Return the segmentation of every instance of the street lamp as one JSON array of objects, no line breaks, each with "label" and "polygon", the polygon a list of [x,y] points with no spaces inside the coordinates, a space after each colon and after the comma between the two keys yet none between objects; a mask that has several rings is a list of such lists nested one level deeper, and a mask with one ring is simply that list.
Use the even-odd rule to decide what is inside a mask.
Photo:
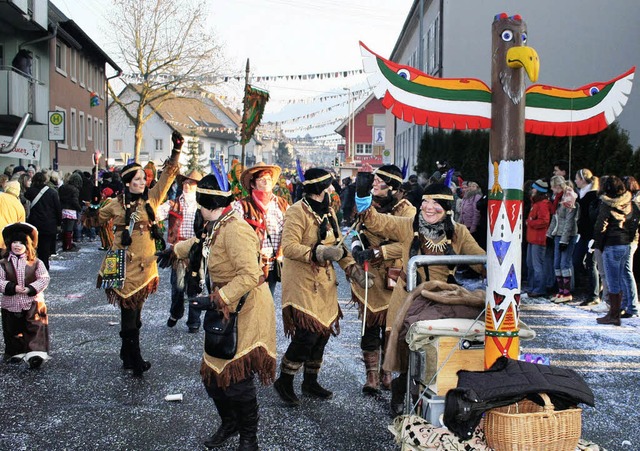
[{"label": "street lamp", "polygon": [[353,108],[353,99],[351,89],[352,88],[346,87],[342,89],[348,91],[349,104],[348,123],[348,134],[346,139],[347,141],[345,160],[347,163],[351,163],[352,159],[352,156],[355,156],[355,150],[353,149],[355,137],[354,127]]}]

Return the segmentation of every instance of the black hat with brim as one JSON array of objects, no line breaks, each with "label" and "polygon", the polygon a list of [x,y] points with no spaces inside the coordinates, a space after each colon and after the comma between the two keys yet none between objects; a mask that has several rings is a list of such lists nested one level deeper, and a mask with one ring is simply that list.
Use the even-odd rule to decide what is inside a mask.
[{"label": "black hat with brim", "polygon": [[6,247],[9,247],[12,242],[17,241],[23,242],[25,236],[30,236],[34,246],[37,247],[38,241],[38,232],[36,228],[30,224],[22,222],[18,222],[5,226],[2,230],[3,239]]}]

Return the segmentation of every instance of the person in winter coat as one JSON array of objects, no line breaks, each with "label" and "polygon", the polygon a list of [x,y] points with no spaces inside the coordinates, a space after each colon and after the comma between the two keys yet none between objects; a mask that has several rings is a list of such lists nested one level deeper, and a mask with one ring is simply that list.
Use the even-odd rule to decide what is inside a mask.
[{"label": "person in winter coat", "polygon": [[82,209],[79,198],[82,185],[82,176],[75,172],[70,174],[67,181],[59,188],[58,193],[62,210],[62,222],[63,242],[62,251],[70,251],[75,249],[73,242],[75,225],[78,220],[81,209]]},{"label": "person in winter coat", "polygon": [[572,301],[571,286],[572,268],[573,262],[572,258],[578,232],[577,223],[580,213],[580,206],[576,203],[577,195],[573,189],[562,176],[553,176],[550,182],[551,187],[556,197],[560,199],[556,210],[551,220],[547,235],[554,240],[554,270],[558,287],[558,294],[552,298],[552,302],[559,303]]},{"label": "person in winter coat", "polygon": [[597,202],[597,193],[599,186],[599,180],[587,167],[576,171],[575,180],[579,195],[578,202],[580,206],[580,216],[578,220],[578,233],[580,238],[575,247],[573,257],[573,265],[576,271],[576,276],[586,273],[588,280],[588,287],[587,298],[579,305],[584,306],[592,306],[600,303],[600,283],[593,252],[589,252],[589,244],[593,238],[593,227],[596,219],[590,215],[593,203]]},{"label": "person in winter coat", "polygon": [[7,246],[0,261],[0,291],[2,295],[0,302],[3,334],[5,343],[4,360],[17,363],[24,359],[32,369],[39,368],[49,357],[49,341],[47,309],[44,300],[43,292],[48,286],[50,279],[48,272],[41,261],[35,256],[39,232],[30,224],[19,222],[7,226],[2,229],[2,235]]},{"label": "person in winter coat", "polygon": [[[260,243],[257,235],[251,227],[231,205],[234,198],[226,180],[210,174],[197,183],[196,198],[205,222],[194,238],[178,242],[173,249],[177,258],[190,258],[191,269],[201,275],[200,279],[211,291],[209,297],[211,304],[227,317],[236,309],[241,298],[247,296],[237,318],[237,351],[232,359],[221,359],[204,353],[200,371],[207,393],[213,400],[221,419],[220,428],[203,444],[208,448],[220,448],[232,435],[240,434],[239,450],[258,450],[257,432],[259,419],[254,374],[258,376],[263,385],[269,384],[275,378],[276,356],[276,323],[274,302],[265,280],[260,262]],[[208,271],[208,278],[203,274]]]},{"label": "person in winter coat", "polygon": [[331,183],[331,174],[321,168],[310,168],[304,174],[304,197],[287,210],[282,237],[282,248],[284,257],[282,275],[282,313],[284,332],[291,340],[281,360],[279,377],[274,383],[274,388],[286,405],[294,406],[300,403],[293,386],[295,374],[303,367],[302,393],[321,399],[330,399],[334,394],[317,383],[322,364],[325,347],[331,335],[339,335],[339,319],[343,316],[337,299],[337,276],[332,262],[337,262],[347,275],[348,279],[352,277],[364,284],[364,271],[358,267],[344,246],[336,244],[343,239],[335,213],[330,207],[327,190]]},{"label": "person in winter coat", "polygon": [[480,213],[476,207],[477,202],[482,198],[482,191],[476,182],[468,182],[462,198],[458,222],[466,226],[473,235],[475,233],[480,219]]},{"label": "person in winter coat", "polygon": [[[381,214],[374,208],[370,208],[372,198],[367,198],[370,187],[356,181],[357,189],[356,204],[365,226],[372,233],[387,237],[402,244],[402,260],[405,265],[413,255],[485,255],[484,251],[475,241],[466,227],[453,221],[453,205],[454,199],[451,189],[443,184],[435,183],[427,186],[423,192],[421,209],[414,218],[403,217]],[[401,414],[406,390],[409,350],[404,336],[400,336],[400,328],[404,320],[399,313],[407,297],[406,286],[406,274],[402,271],[390,300],[387,316],[387,329],[391,333],[387,343],[383,369],[387,371],[396,371],[401,374],[391,382],[391,411],[394,416]],[[455,283],[455,266],[432,266],[428,268],[419,267],[417,280],[425,280]],[[482,264],[470,267],[478,273],[486,273]],[[363,180],[363,176],[359,173],[358,180]]]},{"label": "person in winter coat", "polygon": [[[25,210],[19,199],[19,185],[17,181],[7,182],[6,192],[0,193],[0,230],[10,224],[17,222],[24,222],[26,217]],[[6,246],[1,235],[0,236],[0,251],[4,250]]]},{"label": "person in winter coat", "polygon": [[597,319],[598,324],[620,325],[621,309],[623,297],[630,300],[629,312],[631,317],[638,314],[637,310],[633,311],[634,303],[634,293],[638,292],[629,263],[631,248],[630,244],[634,241],[637,232],[640,219],[640,210],[637,205],[632,202],[631,194],[626,188],[622,180],[615,176],[607,176],[603,183],[603,191],[597,219],[594,228],[594,246],[602,250],[602,255],[606,279],[609,291],[608,297],[610,306],[609,311],[605,316]]},{"label": "person in winter coat", "polygon": [[26,199],[30,201],[31,207],[27,222],[37,228],[39,236],[37,249],[38,256],[45,266],[49,271],[49,259],[51,255],[51,251],[55,246],[57,231],[62,222],[62,208],[57,191],[51,188],[46,184],[47,180],[45,174],[38,172],[34,175],[32,184],[25,194]]},{"label": "person in winter coat", "polygon": [[140,348],[141,311],[149,295],[157,290],[159,280],[155,254],[157,241],[164,247],[164,241],[156,221],[156,209],[165,197],[179,170],[179,158],[184,138],[177,131],[172,134],[173,149],[158,183],[151,189],[147,188],[145,182],[146,176],[141,165],[134,163],[125,166],[121,171],[121,177],[125,185],[124,192],[117,198],[112,199],[100,208],[98,216],[100,225],[104,225],[112,220],[115,231],[115,235],[111,250],[106,256],[99,271],[97,284],[98,288],[104,288],[108,301],[121,309],[121,326],[120,335],[122,342],[120,353],[124,369],[132,369],[134,377],[139,377],[150,368],[151,364],[142,358]]},{"label": "person in winter coat", "polygon": [[529,297],[545,296],[546,293],[544,275],[544,261],[546,242],[546,232],[551,221],[550,202],[547,195],[548,191],[548,184],[544,180],[540,179],[533,183],[530,196],[532,204],[526,223],[527,260],[533,273],[528,274],[530,292],[528,293]]},{"label": "person in winter coat", "polygon": [[[396,283],[397,276],[404,266],[402,259],[402,243],[388,239],[386,235],[375,234],[361,224],[356,227],[356,237],[352,239],[351,249],[353,257],[359,265],[363,265],[365,261],[369,262],[370,277],[375,277],[376,283],[367,291],[354,281],[351,282],[352,300],[358,305],[360,314],[366,323],[360,343],[366,372],[366,382],[362,389],[365,394],[378,394],[382,382],[383,389],[390,390],[391,373],[380,369],[380,359],[384,360],[384,350],[386,341],[387,311]],[[373,195],[373,206],[378,213],[392,216],[413,218],[417,212],[414,206],[398,192],[402,181],[402,172],[396,165],[383,165],[374,172],[372,195]]]}]

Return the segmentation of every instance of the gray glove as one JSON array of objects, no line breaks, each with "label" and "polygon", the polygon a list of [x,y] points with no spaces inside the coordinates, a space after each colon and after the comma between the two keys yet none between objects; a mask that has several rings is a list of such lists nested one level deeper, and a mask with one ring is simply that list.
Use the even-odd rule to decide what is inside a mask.
[{"label": "gray glove", "polygon": [[[347,275],[349,279],[354,281],[362,288],[372,288],[374,284],[374,280],[372,280],[376,278],[376,275],[369,271],[367,280],[366,280],[365,276],[365,272],[363,268],[357,264],[353,264],[348,268]],[[365,279],[367,283],[365,286]]]},{"label": "gray glove", "polygon": [[347,251],[341,246],[332,246],[318,245],[315,249],[315,254],[314,252],[315,259],[318,263],[323,264],[328,261],[338,261],[342,259]]}]

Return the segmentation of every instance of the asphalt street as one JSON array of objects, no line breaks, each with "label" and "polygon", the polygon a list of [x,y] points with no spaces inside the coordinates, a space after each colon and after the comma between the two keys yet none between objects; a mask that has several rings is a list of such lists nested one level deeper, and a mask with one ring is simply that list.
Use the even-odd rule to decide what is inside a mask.
[{"label": "asphalt street", "polygon": [[[98,243],[83,243],[78,252],[67,252],[52,260],[51,283],[45,294],[49,312],[52,357],[40,370],[29,370],[26,365],[0,364],[0,450],[204,450],[202,443],[219,425],[213,402],[207,396],[199,377],[203,332],[188,334],[183,318],[174,329],[166,326],[169,303],[169,271],[161,270],[160,290],[148,300],[144,310],[141,344],[143,356],[154,365],[141,380],[122,370],[119,356],[119,310],[108,304],[103,292],[95,288],[96,273],[104,253],[97,250]],[[583,413],[583,437],[609,450],[640,450],[640,432],[637,427],[637,407],[640,403],[637,386],[640,369],[640,323],[639,319],[623,320],[623,327],[595,325],[596,314],[573,306],[557,306],[542,298],[522,300],[521,318],[537,331],[536,340],[522,343],[522,351],[550,356],[552,364],[573,368],[583,376],[596,394],[596,408],[585,407]],[[304,397],[298,408],[285,408],[271,387],[261,387],[257,393],[260,409],[259,444],[263,450],[385,450],[399,449],[387,428],[391,421],[388,415],[389,392],[376,397],[364,397],[360,391],[365,378],[359,345],[360,324],[355,308],[348,303],[349,289],[341,274],[339,297],[344,316],[341,335],[330,339],[319,381],[334,392],[333,400],[321,401]],[[279,287],[276,296],[279,359],[289,343],[282,334]],[[165,396],[182,393],[183,401],[166,401]],[[238,440],[234,437],[223,450],[235,449]],[[302,381],[298,374],[296,386]]]}]

